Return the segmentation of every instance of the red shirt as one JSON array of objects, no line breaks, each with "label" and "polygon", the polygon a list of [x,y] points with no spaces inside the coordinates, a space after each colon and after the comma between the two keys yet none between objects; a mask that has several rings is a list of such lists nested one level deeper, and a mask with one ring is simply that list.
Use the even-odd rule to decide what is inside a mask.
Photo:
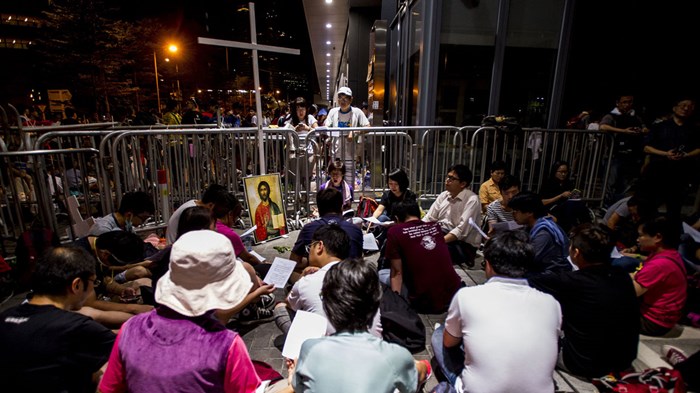
[{"label": "red shirt", "polygon": [[680,255],[676,250],[663,250],[650,255],[644,263],[642,268],[635,276],[635,281],[648,290],[642,295],[641,312],[643,317],[663,327],[672,328],[680,319],[687,295],[686,290],[687,286],[686,271]]},{"label": "red shirt", "polygon": [[412,305],[418,312],[427,313],[441,313],[447,309],[453,296],[461,285],[461,280],[452,266],[449,250],[444,240],[444,236],[438,223],[432,222],[423,222],[418,219],[393,226],[388,231],[385,255],[386,259],[402,259],[402,268],[403,282],[409,293],[409,299]]}]

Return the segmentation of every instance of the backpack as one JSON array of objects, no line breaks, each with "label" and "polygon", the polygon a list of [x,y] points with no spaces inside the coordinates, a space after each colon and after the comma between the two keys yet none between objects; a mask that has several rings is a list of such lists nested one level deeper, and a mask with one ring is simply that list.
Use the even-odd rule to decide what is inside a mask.
[{"label": "backpack", "polygon": [[361,196],[358,203],[357,212],[355,217],[364,218],[371,217],[376,209],[377,209],[378,205],[377,201],[373,198]]},{"label": "backpack", "polygon": [[619,375],[609,375],[599,378],[593,378],[591,382],[601,393],[617,392],[636,393],[686,393],[686,386],[679,370],[662,367],[650,368],[637,372],[622,373]]},{"label": "backpack", "polygon": [[426,332],[425,327],[420,317],[416,311],[412,309],[407,299],[395,292],[389,286],[385,286],[384,290],[380,303],[380,317],[383,331],[382,333],[384,340],[397,344],[407,349],[413,354],[423,351],[425,348],[425,338]]},{"label": "backpack", "polygon": [[21,288],[29,287],[32,274],[38,260],[42,255],[46,249],[60,245],[59,239],[50,229],[37,227],[26,231],[21,234],[17,241],[15,252],[16,258],[16,270],[15,272],[17,281]]}]

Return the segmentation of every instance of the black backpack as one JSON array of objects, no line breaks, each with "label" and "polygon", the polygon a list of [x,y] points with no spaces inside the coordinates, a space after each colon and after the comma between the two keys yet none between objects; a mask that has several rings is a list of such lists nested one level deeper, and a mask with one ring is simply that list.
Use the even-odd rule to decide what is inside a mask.
[{"label": "black backpack", "polygon": [[385,286],[380,303],[381,322],[383,331],[383,337],[386,341],[400,345],[407,349],[413,354],[423,351],[425,348],[425,336],[426,332],[425,327],[420,317],[416,311],[412,309],[407,299],[392,290],[389,286]]}]

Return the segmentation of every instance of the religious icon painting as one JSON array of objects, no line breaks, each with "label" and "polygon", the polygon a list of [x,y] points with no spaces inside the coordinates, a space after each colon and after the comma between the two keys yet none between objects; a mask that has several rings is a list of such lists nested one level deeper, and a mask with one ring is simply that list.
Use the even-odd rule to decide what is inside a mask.
[{"label": "religious icon painting", "polygon": [[287,234],[286,215],[279,172],[271,174],[248,177],[244,178],[245,196],[251,219],[253,225],[258,226],[253,233],[256,244],[269,240],[274,239]]}]

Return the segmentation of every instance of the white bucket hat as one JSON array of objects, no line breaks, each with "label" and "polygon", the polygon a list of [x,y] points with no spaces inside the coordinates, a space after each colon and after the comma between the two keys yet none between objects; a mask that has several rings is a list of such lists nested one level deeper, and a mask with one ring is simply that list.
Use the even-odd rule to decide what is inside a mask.
[{"label": "white bucket hat", "polygon": [[230,240],[223,235],[210,230],[201,230],[185,233],[173,244],[170,257],[169,270],[158,282],[155,298],[158,303],[164,305],[185,316],[198,316],[214,309],[230,309],[242,301],[249,292],[253,284],[243,265],[237,261]]}]

